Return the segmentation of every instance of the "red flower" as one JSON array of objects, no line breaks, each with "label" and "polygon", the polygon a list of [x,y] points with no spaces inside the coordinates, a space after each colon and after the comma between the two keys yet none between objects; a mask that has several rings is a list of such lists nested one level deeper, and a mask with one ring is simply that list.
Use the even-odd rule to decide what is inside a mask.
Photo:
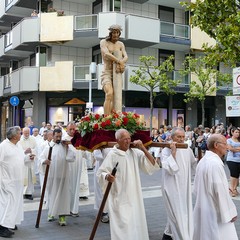
[{"label": "red flower", "polygon": [[122,112],[123,115],[127,116],[129,114],[126,112]]},{"label": "red flower", "polygon": [[85,116],[87,117],[84,117],[84,121],[90,122],[90,120],[91,120],[89,116]]},{"label": "red flower", "polygon": [[102,128],[105,128],[106,124],[106,122],[102,122],[101,125]]},{"label": "red flower", "polygon": [[136,118],[140,118],[140,115],[139,115],[135,113],[134,114],[133,116]]},{"label": "red flower", "polygon": [[128,124],[129,119],[126,117],[124,117],[123,120],[123,124],[126,125]]},{"label": "red flower", "polygon": [[95,114],[95,118],[97,121],[100,117],[100,115],[99,114]]},{"label": "red flower", "polygon": [[96,123],[95,125],[94,123],[93,129],[95,130],[99,129],[99,125]]},{"label": "red flower", "polygon": [[110,126],[111,124],[111,123],[110,119],[108,119],[105,121],[106,125],[106,126]]}]

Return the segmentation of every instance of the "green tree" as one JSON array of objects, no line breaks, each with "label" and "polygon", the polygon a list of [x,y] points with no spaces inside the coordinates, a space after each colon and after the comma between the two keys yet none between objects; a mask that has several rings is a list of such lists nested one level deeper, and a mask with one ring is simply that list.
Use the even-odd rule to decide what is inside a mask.
[{"label": "green tree", "polygon": [[216,46],[209,46],[207,43],[203,45],[203,49],[208,55],[207,62],[216,63],[223,62],[230,66],[235,66],[237,62],[240,62],[240,7],[239,0],[197,0],[193,3],[185,2],[180,3],[188,8],[186,9],[191,11],[191,24],[194,26],[199,27],[202,31],[206,32],[209,36],[216,40]]},{"label": "green tree", "polygon": [[219,87],[228,84],[232,84],[232,78],[230,74],[225,74],[220,72],[212,65],[206,65],[207,60],[205,55],[205,57],[194,58],[190,56],[185,58],[183,65],[185,70],[182,70],[180,74],[185,75],[191,74],[191,81],[189,87],[189,91],[183,95],[185,96],[184,102],[190,102],[195,99],[199,100],[201,104],[202,116],[201,124],[204,126],[205,112],[205,104],[206,96],[214,96]]},{"label": "green tree", "polygon": [[169,77],[174,70],[173,62],[174,58],[175,57],[171,56],[158,66],[156,64],[156,58],[153,56],[139,56],[140,63],[139,69],[133,71],[135,75],[130,76],[130,82],[135,83],[133,84],[139,85],[146,89],[150,94],[150,131],[152,131],[153,106],[154,100],[156,96],[160,95],[160,91],[165,93],[168,95],[176,93],[174,89],[178,84],[180,82],[173,80]]}]

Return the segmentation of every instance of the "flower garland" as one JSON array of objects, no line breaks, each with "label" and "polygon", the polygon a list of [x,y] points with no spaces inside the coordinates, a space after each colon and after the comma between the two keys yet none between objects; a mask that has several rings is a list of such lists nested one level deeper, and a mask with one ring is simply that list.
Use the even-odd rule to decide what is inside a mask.
[{"label": "flower garland", "polygon": [[91,113],[85,116],[79,121],[78,128],[81,133],[82,138],[87,132],[92,132],[96,130],[102,129],[103,130],[113,130],[115,131],[119,129],[123,128],[129,131],[131,135],[132,134],[133,134],[138,130],[145,130],[144,124],[140,121],[140,117],[138,114],[131,112],[123,112],[117,113],[113,111],[111,114],[107,115],[103,115]]}]

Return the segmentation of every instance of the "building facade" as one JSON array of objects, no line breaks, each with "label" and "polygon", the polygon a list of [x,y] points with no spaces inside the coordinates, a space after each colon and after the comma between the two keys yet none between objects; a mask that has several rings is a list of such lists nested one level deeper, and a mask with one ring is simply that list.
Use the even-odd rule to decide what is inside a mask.
[{"label": "building facade", "polygon": [[[22,127],[32,121],[39,127],[43,121],[49,121],[53,124],[60,122],[64,124],[84,115],[87,107],[93,105],[93,111],[101,113],[105,94],[101,89],[100,77],[103,66],[100,51],[99,41],[108,35],[108,27],[113,24],[118,24],[122,26],[121,40],[125,44],[129,59],[123,77],[123,111],[135,111],[143,116],[148,126],[150,113],[149,106],[149,93],[143,88],[129,82],[129,78],[140,63],[138,58],[142,55],[148,55],[155,56],[159,64],[169,56],[174,54],[174,78],[179,80],[179,73],[185,56],[192,54],[197,55],[201,53],[202,42],[213,42],[208,36],[197,29],[191,29],[189,22],[189,13],[182,8],[177,0],[85,0],[5,0],[0,2],[0,93],[1,115],[1,136],[3,137],[6,127],[16,124]],[[177,117],[182,116],[185,124],[196,126],[201,123],[201,105],[196,101],[190,104],[184,103],[184,93],[188,91],[191,75],[181,80],[181,84],[177,88],[177,94],[169,97],[162,93],[154,100],[154,108],[153,127],[157,127],[161,124],[177,125]],[[216,96],[208,96],[206,102],[206,118],[205,125],[210,126],[220,122],[226,123],[225,106],[225,95],[228,89],[221,89]],[[19,104],[15,106],[11,105],[10,99],[13,95],[19,98]],[[220,71],[231,71],[219,65]],[[31,14],[35,9],[38,14]]]}]

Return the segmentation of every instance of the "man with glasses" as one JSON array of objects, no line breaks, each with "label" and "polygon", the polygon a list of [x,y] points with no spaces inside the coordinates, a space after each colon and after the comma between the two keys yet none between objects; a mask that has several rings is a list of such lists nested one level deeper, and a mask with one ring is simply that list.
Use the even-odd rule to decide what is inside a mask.
[{"label": "man with glasses", "polygon": [[222,158],[226,153],[227,149],[227,142],[225,137],[220,134],[213,134],[208,139],[207,145],[209,150],[207,150],[204,156],[200,161],[197,167],[194,183],[194,192],[196,196],[196,201],[194,209],[194,233],[193,240],[206,240],[210,239],[219,240],[224,240],[229,239],[234,240],[238,239],[234,223],[237,218],[237,213],[236,208],[229,194],[229,190],[228,183],[224,169]]}]

